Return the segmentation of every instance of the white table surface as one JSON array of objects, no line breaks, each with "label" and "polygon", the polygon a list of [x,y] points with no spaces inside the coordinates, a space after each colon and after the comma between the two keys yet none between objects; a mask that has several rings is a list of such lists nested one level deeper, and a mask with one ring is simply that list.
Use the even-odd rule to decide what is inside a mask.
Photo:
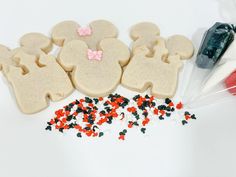
[{"label": "white table surface", "polygon": [[[137,131],[131,131],[124,142],[118,141],[112,131],[100,139],[79,139],[73,134],[62,134],[55,132],[47,132],[43,129],[55,110],[74,100],[84,96],[76,91],[69,97],[61,102],[51,103],[49,108],[37,114],[31,115],[25,115],[20,112],[15,102],[14,95],[1,72],[0,79],[0,177],[124,177],[128,176],[143,177],[232,177],[236,177],[236,98],[224,103],[217,104],[194,110],[198,118],[187,126],[182,126],[170,121],[164,121],[149,128],[148,133],[144,136]],[[27,32],[41,32],[49,35],[51,27],[62,20],[75,20],[84,25],[95,19],[106,19],[112,21],[119,29],[120,33],[119,38],[129,45],[131,41],[128,35],[129,27],[137,22],[148,21],[156,23],[160,27],[162,36],[166,37],[175,33],[183,34],[192,39],[197,47],[201,37],[203,29],[211,26],[216,21],[236,22],[236,1],[230,0],[141,0],[118,1],[108,0],[63,0],[40,0],[36,1],[30,0],[1,0],[0,11],[0,43],[12,48],[17,47],[19,38]],[[117,92],[129,97],[135,94],[119,86]],[[184,83],[180,82],[180,89]]]}]

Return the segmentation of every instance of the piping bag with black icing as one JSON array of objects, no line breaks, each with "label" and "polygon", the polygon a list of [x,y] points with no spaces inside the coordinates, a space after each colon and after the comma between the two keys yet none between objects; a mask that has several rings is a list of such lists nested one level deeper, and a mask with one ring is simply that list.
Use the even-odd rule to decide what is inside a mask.
[{"label": "piping bag with black icing", "polygon": [[[227,80],[226,79],[236,68],[236,45],[234,39],[234,34],[236,30],[235,26],[230,24],[217,22],[210,29],[206,31],[204,35],[199,49],[197,55],[190,78],[188,85],[184,93],[183,98],[183,102],[186,106],[190,107],[194,107],[193,105],[200,105],[194,103],[200,100],[203,100],[198,103],[206,103],[206,104],[214,102],[216,100],[216,96],[211,94],[219,93],[216,91],[211,91],[217,88],[215,86],[222,82]],[[234,66],[232,66],[232,61],[234,62]],[[223,84],[219,84],[225,86],[226,82]],[[217,94],[218,97],[221,94]],[[224,67],[222,70],[222,65]],[[234,54],[234,56],[231,55]],[[232,85],[231,78],[231,84]]]}]

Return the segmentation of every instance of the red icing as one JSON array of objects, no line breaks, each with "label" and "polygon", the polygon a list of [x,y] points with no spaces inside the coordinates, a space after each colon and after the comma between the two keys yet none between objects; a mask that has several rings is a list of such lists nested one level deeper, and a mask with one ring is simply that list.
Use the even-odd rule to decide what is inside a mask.
[{"label": "red icing", "polygon": [[226,78],[224,82],[225,82],[226,89],[227,88],[229,88],[229,90],[228,90],[231,94],[236,95],[236,71],[234,71],[231,75]]}]

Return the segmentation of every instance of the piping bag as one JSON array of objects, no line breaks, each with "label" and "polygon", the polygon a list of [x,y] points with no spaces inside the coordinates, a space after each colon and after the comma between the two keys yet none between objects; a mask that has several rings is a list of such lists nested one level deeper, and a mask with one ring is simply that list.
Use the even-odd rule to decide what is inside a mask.
[{"label": "piping bag", "polygon": [[236,27],[232,24],[216,22],[210,29],[206,31],[202,39],[200,47],[198,51],[197,55],[190,78],[189,82],[185,91],[182,99],[185,106],[189,108],[193,108],[210,104],[215,102],[220,99],[236,94],[236,71],[236,51],[236,39],[234,42],[234,34],[236,31]]}]

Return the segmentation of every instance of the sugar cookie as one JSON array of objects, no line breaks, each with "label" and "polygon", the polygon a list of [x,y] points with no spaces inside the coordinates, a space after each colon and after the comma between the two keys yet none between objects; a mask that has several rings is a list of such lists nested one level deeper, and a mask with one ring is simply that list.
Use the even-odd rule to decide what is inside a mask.
[{"label": "sugar cookie", "polygon": [[123,43],[116,38],[118,33],[116,27],[111,23],[107,21],[103,20],[92,21],[88,27],[80,27],[77,23],[72,21],[68,21],[62,22],[55,26],[52,31],[52,37],[54,42],[58,45],[63,46],[60,52],[58,57],[58,61],[65,70],[71,73],[73,83],[78,90],[90,96],[103,96],[107,95],[113,91],[117,86],[120,82],[122,71],[121,67],[127,64],[129,60],[130,54],[128,47]]},{"label": "sugar cookie", "polygon": [[59,101],[67,96],[73,91],[73,87],[69,78],[67,74],[56,61],[57,60],[53,57],[45,54],[41,54],[39,58],[38,62],[36,62],[37,58],[36,56],[27,54],[21,50],[14,55],[14,59],[20,67],[12,66],[5,68],[4,72],[8,80],[11,84],[14,90],[17,101],[20,108],[22,112],[29,114],[35,113],[40,111],[48,106],[48,97],[53,101]]},{"label": "sugar cookie", "polygon": [[133,90],[141,92],[145,91],[147,88],[151,87],[151,94],[159,98],[173,97],[175,93],[177,85],[179,69],[181,68],[182,64],[182,59],[186,59],[190,58],[193,54],[194,49],[192,44],[190,40],[183,36],[179,35],[174,35],[170,37],[166,40],[162,37],[158,36],[160,32],[158,27],[154,24],[145,22],[135,25],[131,30],[131,38],[134,39],[133,50],[133,55],[123,74],[121,83],[126,87]]},{"label": "sugar cookie", "polygon": [[4,74],[8,80],[11,84],[15,93],[16,99],[19,106],[22,112],[30,114],[33,113],[38,112],[47,107],[48,105],[47,98],[48,100],[49,96],[52,101],[58,101],[66,97],[73,91],[73,87],[68,75],[58,63],[54,57],[47,55],[47,53],[52,49],[52,43],[50,39],[42,34],[38,33],[29,33],[20,38],[20,43],[21,47],[11,50],[4,46],[0,45],[0,69],[3,69]]},{"label": "sugar cookie", "polygon": [[67,43],[62,49],[59,55],[58,60],[65,70],[71,72],[72,80],[76,88],[86,94],[94,97],[107,95],[113,91],[117,86],[120,82],[122,71],[121,66],[124,66],[129,60],[130,55],[129,50],[127,46],[117,39],[113,38],[103,39],[99,44],[98,51],[92,51],[84,41],[78,40],[74,40]]}]

